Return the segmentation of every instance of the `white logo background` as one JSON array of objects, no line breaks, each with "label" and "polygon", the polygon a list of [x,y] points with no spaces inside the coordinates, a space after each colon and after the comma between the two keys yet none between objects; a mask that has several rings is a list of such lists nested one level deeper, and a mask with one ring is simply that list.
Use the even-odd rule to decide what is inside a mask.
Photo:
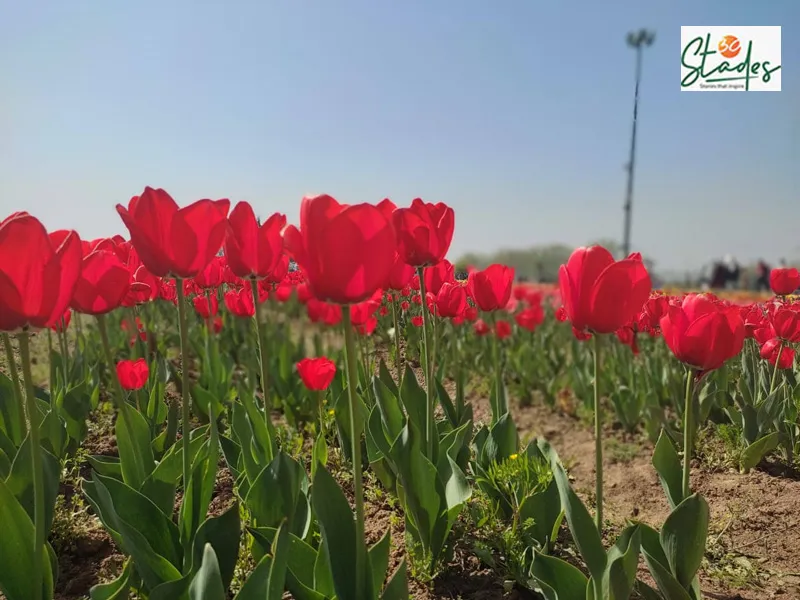
[{"label": "white logo background", "polygon": [[[763,67],[759,66],[757,74],[752,73],[749,82],[749,91],[780,91],[782,70],[781,51],[781,26],[710,26],[681,26],[681,81],[693,72],[683,64],[683,51],[693,39],[702,38],[702,47],[698,42],[686,55],[686,63],[695,66],[700,66],[702,55],[695,55],[694,51],[705,46],[706,37],[710,35],[708,50],[714,52],[705,57],[703,73],[707,74],[726,60],[732,68],[747,60],[748,42],[752,42],[750,62],[751,69],[754,64],[768,62],[769,71],[780,65],[781,67],[770,74],[769,82],[762,81]],[[681,85],[681,91],[745,91],[745,79],[719,82],[715,83],[709,80],[744,76],[744,72],[726,71],[721,73],[716,72],[706,78],[700,77],[689,86]],[[719,51],[718,44],[727,35],[735,36],[741,45],[740,53],[732,58],[725,58]]]}]

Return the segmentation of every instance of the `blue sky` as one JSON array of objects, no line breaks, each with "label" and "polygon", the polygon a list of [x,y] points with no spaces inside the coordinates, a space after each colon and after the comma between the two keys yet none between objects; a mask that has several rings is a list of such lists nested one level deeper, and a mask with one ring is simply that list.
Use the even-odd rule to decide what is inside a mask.
[{"label": "blue sky", "polygon": [[[181,204],[203,197],[249,200],[262,216],[279,210],[296,222],[303,194],[326,191],[344,202],[378,201],[387,196],[402,205],[417,196],[450,204],[456,210],[456,231],[450,255],[555,242],[580,245],[599,238],[620,238],[632,106],[634,54],[623,42],[627,31],[644,26],[657,30],[657,40],[644,57],[632,243],[664,269],[687,269],[730,251],[740,258],[800,258],[800,76],[800,2],[793,0],[551,2],[528,0],[350,0],[154,1],[118,2],[41,0],[5,3],[0,28],[0,217],[23,208],[40,217],[49,228],[73,227],[88,238],[126,232],[113,207],[149,185],[166,188]],[[680,93],[680,25],[782,25],[782,93]]]}]

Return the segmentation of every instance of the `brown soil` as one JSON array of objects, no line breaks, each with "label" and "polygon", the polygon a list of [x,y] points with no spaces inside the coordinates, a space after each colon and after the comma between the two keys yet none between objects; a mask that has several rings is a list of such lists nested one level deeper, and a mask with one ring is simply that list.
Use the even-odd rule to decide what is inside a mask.
[{"label": "brown soil", "polygon": [[[730,470],[711,470],[694,461],[691,475],[692,487],[708,501],[711,509],[711,520],[707,557],[712,557],[701,574],[701,586],[707,597],[722,600],[800,599],[800,537],[796,533],[800,525],[797,499],[800,495],[800,480],[772,476],[764,471],[754,471],[746,475]],[[639,520],[658,528],[669,513],[669,507],[657,475],[651,464],[652,445],[639,439],[625,442],[626,455],[620,459],[607,449],[604,458],[604,486],[606,519],[622,526],[627,519]],[[514,416],[521,437],[543,436],[552,444],[574,478],[575,489],[587,500],[594,497],[594,440],[592,432],[584,423],[539,405],[514,410]],[[641,575],[646,578],[646,568]]]}]

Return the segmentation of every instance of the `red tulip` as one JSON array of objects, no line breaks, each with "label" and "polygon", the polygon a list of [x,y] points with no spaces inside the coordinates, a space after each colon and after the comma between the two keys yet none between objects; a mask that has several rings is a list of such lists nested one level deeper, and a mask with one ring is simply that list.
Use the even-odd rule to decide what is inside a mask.
[{"label": "red tulip", "polygon": [[81,272],[71,300],[71,307],[78,312],[90,315],[99,315],[106,314],[121,306],[129,291],[130,283],[130,272],[115,253],[99,247],[83,258]]},{"label": "red tulip", "polygon": [[117,363],[116,370],[118,379],[123,389],[130,390],[137,390],[143,388],[147,381],[149,376],[149,367],[144,357],[134,361],[128,360],[122,360]]},{"label": "red tulip", "polygon": [[252,291],[249,287],[244,287],[238,290],[229,290],[224,295],[224,302],[229,311],[237,317],[251,317],[255,315],[255,308]]},{"label": "red tulip", "polygon": [[80,274],[81,264],[81,240],[75,231],[48,233],[39,220],[25,213],[15,213],[0,223],[0,331],[15,331],[25,327],[38,328],[50,327],[62,318],[72,297]]},{"label": "red tulip", "polygon": [[509,322],[501,319],[496,321],[495,326],[495,334],[498,339],[505,339],[512,335],[512,328]]},{"label": "red tulip", "polygon": [[286,224],[286,216],[278,213],[272,214],[261,226],[257,221],[252,208],[248,202],[239,202],[230,214],[225,239],[225,254],[232,272],[240,278],[264,278],[272,274],[282,257],[283,249],[282,231]]},{"label": "red tulip", "polygon": [[435,302],[438,315],[444,318],[453,318],[462,316],[467,307],[467,296],[466,291],[461,284],[447,282],[442,285],[435,299]]},{"label": "red tulip", "polygon": [[713,370],[718,368],[741,351],[745,336],[744,324],[738,310],[734,307],[725,306],[714,298],[703,294],[688,294],[679,305],[672,305],[661,321],[661,328],[664,339],[673,354],[682,362],[702,372]]},{"label": "red tulip", "polygon": [[477,335],[482,336],[487,335],[491,330],[489,326],[486,322],[481,319],[477,319],[479,320],[475,321],[473,326],[474,330]]},{"label": "red tulip", "polygon": [[224,283],[224,276],[226,265],[226,256],[215,256],[201,272],[193,278],[193,283],[202,290],[209,289],[214,290]]},{"label": "red tulip", "polygon": [[168,276],[186,278],[195,277],[209,264],[222,246],[227,226],[226,218],[230,202],[226,199],[214,201],[206,199],[197,201],[181,209],[165,190],[146,187],[141,196],[136,196],[131,199],[127,208],[117,204],[117,211],[130,232],[131,241],[143,263],[152,274],[162,277]]},{"label": "red tulip", "polygon": [[779,268],[777,269],[772,269],[770,273],[770,286],[774,294],[779,295],[789,295],[794,293],[800,286],[800,273],[797,268]]},{"label": "red tulip", "polygon": [[544,322],[544,311],[541,305],[534,305],[520,311],[515,317],[518,326],[531,332],[535,331],[536,328]]},{"label": "red tulip", "polygon": [[365,300],[386,283],[393,265],[397,244],[394,231],[390,222],[379,208],[371,204],[342,205],[329,195],[304,198],[302,202],[299,229],[290,225],[283,234],[287,248],[306,275],[309,287],[318,299],[342,304],[351,304]]},{"label": "red tulip", "polygon": [[455,281],[454,274],[454,266],[448,260],[444,259],[434,265],[429,267],[424,270],[424,280],[427,293],[437,295],[443,284]]},{"label": "red tulip", "polygon": [[468,275],[468,283],[472,297],[477,307],[484,311],[492,311],[505,308],[510,299],[514,277],[514,269],[504,265],[494,264],[481,271],[474,271]]},{"label": "red tulip", "polygon": [[316,358],[304,358],[296,364],[297,370],[304,385],[311,391],[324,391],[329,387],[336,373],[336,367],[335,363],[326,357],[320,357]]},{"label": "red tulip", "polygon": [[398,238],[398,251],[408,265],[417,267],[434,265],[443,260],[449,249],[452,240],[454,229],[454,210],[443,203],[432,204],[424,202],[418,198],[413,200],[410,208],[397,208],[392,215],[392,219]]},{"label": "red tulip", "polygon": [[401,290],[409,285],[414,275],[414,268],[407,264],[399,254],[396,254],[394,264],[391,270],[385,287],[392,290]]},{"label": "red tulip", "polygon": [[776,338],[772,338],[760,347],[760,356],[774,366],[777,361],[779,369],[788,369],[793,366],[795,357],[795,350],[791,347],[786,345],[780,340]]},{"label": "red tulip", "polygon": [[632,321],[641,311],[651,292],[651,281],[640,255],[634,254],[625,259],[615,262],[610,252],[601,246],[593,246],[588,248],[578,248],[571,255],[566,265],[562,265],[559,272],[559,285],[566,315],[576,330],[583,331],[588,330],[598,333],[613,333]]},{"label": "red tulip", "polygon": [[207,320],[218,314],[218,300],[216,294],[212,293],[208,298],[206,295],[195,295],[192,300],[195,310],[200,318]]}]

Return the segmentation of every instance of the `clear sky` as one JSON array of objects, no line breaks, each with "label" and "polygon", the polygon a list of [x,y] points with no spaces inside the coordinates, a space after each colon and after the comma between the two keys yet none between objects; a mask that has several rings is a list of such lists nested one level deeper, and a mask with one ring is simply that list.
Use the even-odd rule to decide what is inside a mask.
[{"label": "clear sky", "polygon": [[[88,238],[126,232],[113,207],[150,185],[167,189],[182,204],[204,197],[249,200],[263,217],[278,210],[297,222],[300,198],[307,193],[329,192],[343,202],[377,201],[388,196],[401,205],[416,197],[449,203],[456,210],[456,231],[450,255],[555,242],[580,245],[599,238],[620,238],[632,105],[635,53],[624,44],[627,31],[644,26],[657,30],[655,45],[645,51],[633,223],[633,246],[667,269],[688,269],[731,251],[739,258],[800,259],[800,0],[573,1],[492,0],[157,0],[118,1],[0,0],[0,218],[22,208],[40,217],[50,229],[72,227]],[[782,93],[680,93],[680,25],[782,25]]]}]

